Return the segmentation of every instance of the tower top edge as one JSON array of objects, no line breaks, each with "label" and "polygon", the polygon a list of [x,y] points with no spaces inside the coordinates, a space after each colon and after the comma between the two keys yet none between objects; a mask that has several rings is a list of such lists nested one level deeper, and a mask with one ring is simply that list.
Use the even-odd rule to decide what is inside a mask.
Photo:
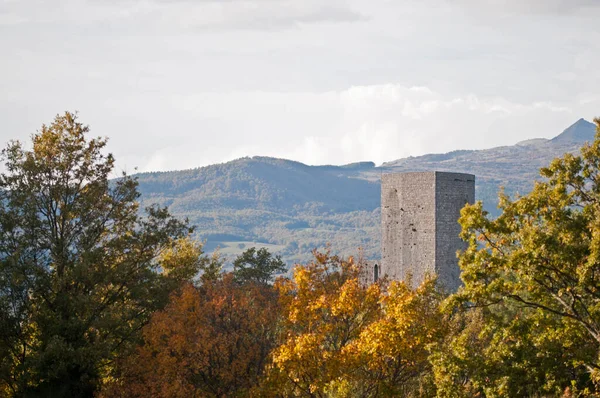
[{"label": "tower top edge", "polygon": [[416,172],[409,172],[387,173],[383,173],[381,178],[392,178],[411,177],[426,176],[445,177],[443,176],[452,177],[459,177],[475,180],[475,175],[473,174],[456,172],[440,171],[418,171]]}]

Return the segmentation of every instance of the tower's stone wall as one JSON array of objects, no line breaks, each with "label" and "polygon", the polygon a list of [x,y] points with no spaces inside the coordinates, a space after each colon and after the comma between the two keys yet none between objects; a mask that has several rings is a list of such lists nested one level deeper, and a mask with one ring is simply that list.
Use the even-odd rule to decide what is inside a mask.
[{"label": "tower's stone wall", "polygon": [[464,248],[464,242],[459,238],[460,228],[458,221],[460,210],[465,204],[474,202],[474,176],[469,174],[434,172],[417,172],[413,173],[387,174],[382,175],[382,246],[381,273],[393,279],[405,280],[411,275],[412,285],[418,285],[428,273],[437,273],[440,281],[447,289],[456,290],[460,283],[456,251]]},{"label": "tower's stone wall", "polygon": [[359,281],[363,286],[367,286],[373,283],[378,281],[382,275],[381,276],[380,264],[379,266],[380,261],[364,261],[361,263],[359,263],[360,270],[359,275]]},{"label": "tower's stone wall", "polygon": [[381,268],[382,274],[387,275],[392,279],[405,280],[411,273],[413,280],[421,280],[427,272],[434,272],[435,256],[435,173],[403,173],[401,174],[383,174],[382,179],[382,255]]},{"label": "tower's stone wall", "polygon": [[436,173],[436,247],[435,268],[440,282],[447,288],[453,291],[457,290],[461,283],[460,278],[460,270],[458,266],[457,251],[466,249],[468,244],[460,238],[461,227],[458,223],[460,211],[467,203],[475,203],[475,176],[468,174],[443,172],[445,173]]}]

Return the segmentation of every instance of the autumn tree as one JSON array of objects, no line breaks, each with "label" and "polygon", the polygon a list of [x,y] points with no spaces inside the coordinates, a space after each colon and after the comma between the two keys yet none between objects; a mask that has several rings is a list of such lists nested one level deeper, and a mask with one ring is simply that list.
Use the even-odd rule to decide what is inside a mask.
[{"label": "autumn tree", "polygon": [[254,246],[246,250],[237,257],[233,263],[234,268],[233,272],[235,280],[239,283],[255,283],[266,284],[273,281],[275,275],[286,271],[286,266],[280,256],[274,256],[264,247],[257,250]]},{"label": "autumn tree", "polygon": [[125,350],[137,339],[138,333],[153,311],[164,306],[171,291],[197,272],[199,250],[191,253],[181,262],[169,261],[168,256],[159,257],[166,250],[176,250],[191,231],[187,225],[171,217],[165,208],[149,207],[144,217],[140,213],[136,180],[126,175],[109,181],[114,168],[114,156],[104,153],[106,139],[89,137],[89,128],[77,121],[77,115],[67,112],[32,136],[31,150],[15,140],[2,152],[6,171],[0,175],[0,393],[11,396],[91,396],[102,377],[109,375],[110,365],[117,351]]},{"label": "autumn tree", "polygon": [[120,376],[104,390],[102,397],[196,397],[248,396],[261,379],[264,367],[275,341],[275,329],[278,312],[274,288],[252,283],[241,285],[234,282],[232,274],[225,274],[222,279],[206,281],[201,287],[187,286],[173,297],[172,301],[164,310],[154,314],[150,323],[144,330],[144,343],[135,353],[120,364]]},{"label": "autumn tree", "polygon": [[203,247],[203,243],[197,241],[188,236],[175,240],[161,251],[158,259],[163,275],[168,277],[177,281],[193,281],[199,284],[205,283],[219,279],[221,276],[224,261],[219,251],[214,251],[211,256],[204,255]]},{"label": "autumn tree", "polygon": [[282,321],[279,346],[274,350],[268,380],[264,385],[263,395],[320,397],[333,396],[358,397],[385,396],[418,394],[420,386],[419,378],[429,371],[427,345],[434,342],[442,332],[441,316],[438,310],[439,299],[435,292],[435,281],[429,280],[415,291],[402,282],[394,282],[388,288],[385,279],[369,286],[360,283],[360,268],[351,257],[347,260],[324,253],[315,252],[315,260],[308,265],[295,267],[292,280],[280,280],[276,283],[282,307]]},{"label": "autumn tree", "polygon": [[[568,388],[591,392],[600,380],[600,130],[600,120],[596,119],[599,131],[594,142],[583,147],[579,155],[567,154],[540,170],[544,181],[536,182],[531,193],[513,200],[502,194],[500,200],[501,216],[490,220],[480,202],[463,209],[460,221],[463,228],[462,237],[470,243],[460,260],[464,288],[452,300],[459,307],[480,307],[482,319],[476,334],[460,333],[458,339],[473,340],[497,353],[496,357],[487,355],[478,369],[493,369],[493,361],[500,363],[504,354],[512,368],[495,368],[496,374],[492,379],[484,375],[481,380],[495,380],[496,389],[487,393],[501,394],[503,388],[512,384],[513,388],[528,386],[528,393],[556,392]],[[466,345],[458,343],[446,363],[452,362]],[[515,367],[522,367],[521,377],[515,374]],[[537,374],[538,381],[531,378]]]},{"label": "autumn tree", "polygon": [[[380,295],[379,302],[382,312],[380,318],[365,326],[358,338],[351,343],[345,353],[351,368],[343,379],[352,381],[350,392],[362,391],[361,396],[395,396],[412,397],[435,396],[435,390],[432,368],[429,361],[430,349],[433,345],[441,342],[447,331],[446,319],[440,311],[440,304],[444,296],[438,289],[435,279],[427,279],[415,289],[411,289],[407,283],[400,281],[392,281],[386,292]],[[351,394],[343,394],[347,396],[360,396]]]}]

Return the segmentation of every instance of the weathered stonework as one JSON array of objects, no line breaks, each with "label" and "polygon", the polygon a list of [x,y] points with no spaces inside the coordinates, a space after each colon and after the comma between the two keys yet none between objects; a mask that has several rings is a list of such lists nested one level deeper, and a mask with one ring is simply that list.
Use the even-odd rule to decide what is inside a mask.
[{"label": "weathered stonework", "polygon": [[456,252],[465,249],[466,245],[459,237],[460,229],[458,222],[461,208],[467,203],[473,203],[475,198],[475,176],[468,174],[440,172],[416,172],[412,173],[386,174],[382,176],[381,204],[382,214],[382,258],[380,264],[380,275],[386,275],[392,279],[405,280],[410,277],[412,286],[419,285],[427,274],[437,274],[441,284],[450,291],[455,291],[460,285],[459,270]]},{"label": "weathered stonework", "polygon": [[359,273],[359,281],[362,285],[367,286],[375,282],[381,277],[380,270],[379,260],[376,261],[362,261],[359,265],[360,272]]}]

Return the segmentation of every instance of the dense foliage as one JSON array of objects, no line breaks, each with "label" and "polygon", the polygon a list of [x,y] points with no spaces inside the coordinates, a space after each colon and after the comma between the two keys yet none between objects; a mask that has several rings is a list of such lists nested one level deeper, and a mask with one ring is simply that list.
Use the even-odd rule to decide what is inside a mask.
[{"label": "dense foliage", "polygon": [[[534,392],[556,393],[565,388],[588,394],[600,383],[600,120],[596,119],[598,133],[594,142],[583,147],[580,155],[566,154],[540,171],[545,180],[536,183],[531,193],[513,200],[502,194],[500,205],[502,212],[498,218],[490,219],[480,203],[464,207],[460,221],[463,228],[462,237],[469,242],[469,247],[460,259],[464,288],[450,300],[463,308],[480,307],[478,325],[461,330],[451,345],[454,352],[446,358],[439,358],[442,372],[447,372],[448,361],[457,367],[457,358],[472,367],[471,372],[466,366],[461,370],[472,390],[489,395],[525,395]],[[497,372],[498,362],[511,365],[501,372]],[[476,367],[473,361],[482,361]]]},{"label": "dense foliage", "polygon": [[[113,157],[102,153],[105,139],[87,139],[88,128],[78,122],[75,114],[65,113],[32,137],[32,149],[28,150],[19,142],[11,142],[2,153],[6,163],[6,172],[0,175],[0,395],[21,396],[90,396],[102,378],[110,373],[110,364],[117,353],[124,352],[135,342],[139,330],[147,321],[151,313],[165,305],[169,295],[180,283],[198,272],[198,259],[181,257],[161,263],[161,253],[177,244],[192,231],[185,224],[171,217],[165,208],[148,208],[146,217],[139,215],[137,181],[125,175],[113,182],[108,181],[114,165]],[[171,272],[160,273],[161,266]]]},{"label": "dense foliage", "polygon": [[140,396],[186,397],[191,396],[300,396],[315,397],[338,396],[418,396],[434,390],[432,367],[428,360],[430,346],[443,338],[444,317],[439,310],[440,296],[432,279],[414,291],[401,282],[364,285],[360,283],[360,266],[351,258],[347,260],[316,251],[314,262],[295,268],[293,280],[279,279],[274,286],[250,280],[242,284],[234,280],[234,273],[226,273],[197,287],[189,285],[173,296],[169,307],[156,313],[144,330],[144,342],[133,355],[124,358],[117,366],[119,376],[106,384],[101,397]]},{"label": "dense foliage", "polygon": [[232,274],[225,274],[217,280],[208,281],[199,288],[189,284],[173,296],[170,305],[164,310],[156,313],[144,331],[144,344],[131,356],[119,363],[119,377],[105,387],[101,397],[204,397],[247,396],[260,380],[270,352],[275,342],[275,327],[278,314],[276,294],[272,288],[261,284],[248,283],[241,285],[235,282]]},{"label": "dense foliage", "polygon": [[395,281],[390,284],[383,280],[375,284],[365,285],[360,282],[361,267],[351,257],[347,260],[315,251],[315,260],[308,265],[296,267],[292,280],[279,280],[276,286],[279,292],[282,309],[280,344],[274,351],[265,396],[304,396],[308,397],[349,396],[365,397],[388,396],[419,396],[431,388],[431,366],[428,361],[428,347],[442,337],[444,319],[439,310],[440,297],[433,280],[425,281],[417,290],[411,290],[405,283]]}]

